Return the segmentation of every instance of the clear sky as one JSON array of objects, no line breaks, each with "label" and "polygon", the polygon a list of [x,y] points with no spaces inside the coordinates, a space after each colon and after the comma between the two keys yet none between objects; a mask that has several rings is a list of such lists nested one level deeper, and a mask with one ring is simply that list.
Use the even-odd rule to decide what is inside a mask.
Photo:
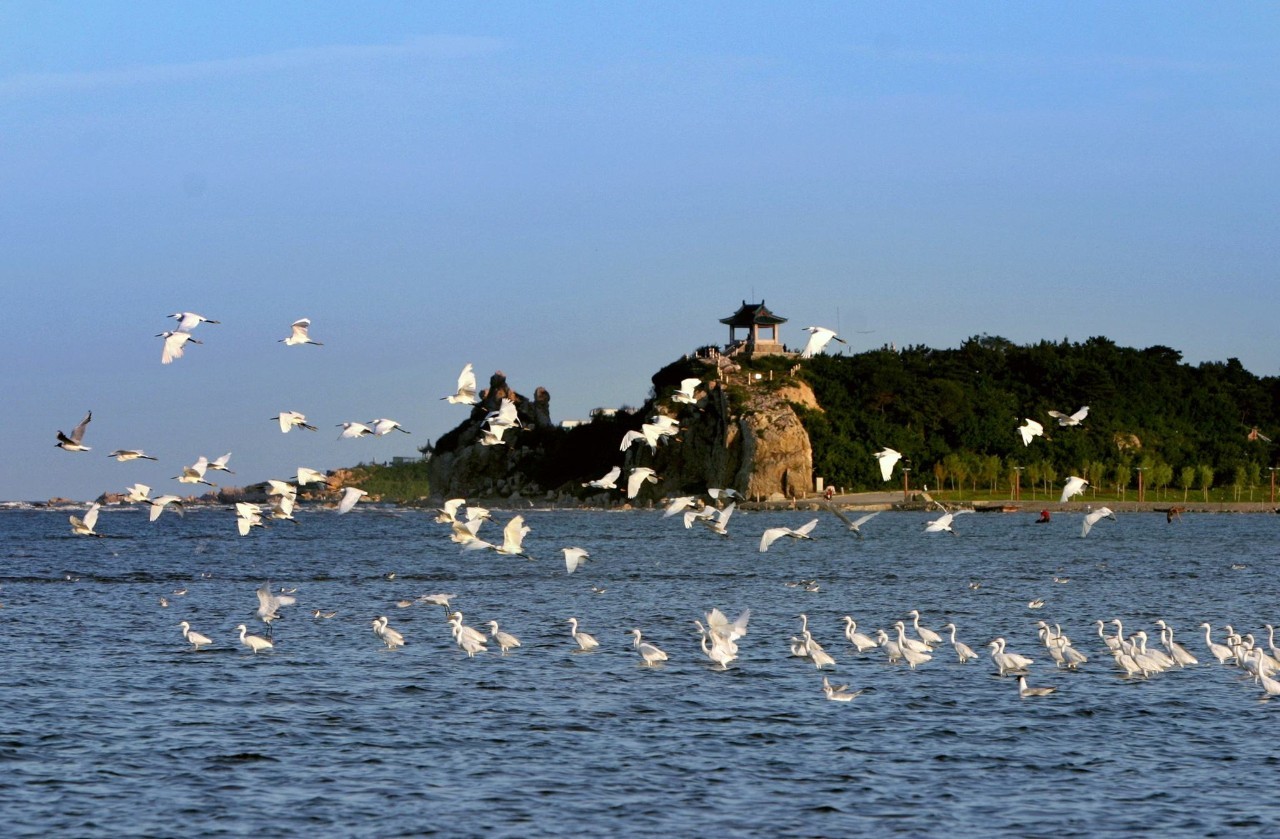
[{"label": "clear sky", "polygon": [[[799,345],[804,325],[837,327],[855,352],[889,343],[950,347],[983,332],[1023,343],[1104,335],[1124,346],[1172,345],[1191,363],[1237,358],[1256,375],[1276,375],[1280,197],[1280,6],[1270,3],[624,3],[0,2],[0,382],[0,499],[88,498],[141,481],[161,492],[189,489],[170,480],[184,464],[232,451],[233,485],[407,454],[455,425],[466,412],[439,400],[469,361],[483,382],[500,368],[520,393],[548,388],[556,421],[646,399],[652,372],[691,349],[728,338],[718,319],[759,298],[787,319],[781,338]],[[159,334],[184,309],[215,318],[181,360],[163,367]],[[396,418],[414,435],[338,441],[338,422]],[[55,431],[68,430],[91,408],[87,454],[55,449]],[[270,416],[298,409],[322,430],[282,435]],[[284,347],[290,322],[305,315],[322,347]],[[145,448],[162,462],[119,464],[105,456],[115,448]]]}]

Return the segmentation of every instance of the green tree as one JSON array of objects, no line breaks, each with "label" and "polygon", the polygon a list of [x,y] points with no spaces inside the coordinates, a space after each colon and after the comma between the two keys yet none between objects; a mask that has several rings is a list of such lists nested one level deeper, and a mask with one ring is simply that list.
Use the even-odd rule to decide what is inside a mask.
[{"label": "green tree", "polygon": [[1113,474],[1117,493],[1121,501],[1125,500],[1125,493],[1132,480],[1132,467],[1128,461],[1123,461],[1115,466]]},{"label": "green tree", "polygon": [[1251,503],[1254,499],[1254,493],[1261,481],[1261,465],[1256,461],[1249,461],[1246,467],[1246,479],[1249,490],[1249,499]]},{"label": "green tree", "polygon": [[1241,464],[1236,466],[1233,472],[1232,490],[1234,501],[1239,502],[1243,491],[1248,481],[1248,473],[1245,465]]},{"label": "green tree", "polygon": [[1204,502],[1208,502],[1210,490],[1213,488],[1215,474],[1213,467],[1206,464],[1201,464],[1197,468],[1199,483],[1199,488],[1202,490]]},{"label": "green tree", "polygon": [[1051,462],[1046,462],[1042,464],[1041,475],[1045,489],[1046,497],[1051,499],[1053,496],[1053,492],[1052,488],[1058,477],[1058,471]]},{"label": "green tree", "polygon": [[981,457],[980,466],[980,471],[983,481],[989,485],[989,491],[994,495],[997,491],[999,478],[1002,472],[1002,465],[1001,458],[997,455],[992,454]]},{"label": "green tree", "polygon": [[1091,497],[1096,497],[1097,486],[1105,486],[1107,467],[1105,463],[1097,460],[1087,462],[1083,471],[1085,473],[1080,476],[1086,479],[1090,484]]},{"label": "green tree", "polygon": [[1032,490],[1032,499],[1034,500],[1037,496],[1037,489],[1043,477],[1044,463],[1041,461],[1034,461],[1025,467],[1024,474],[1028,488]]},{"label": "green tree", "polygon": [[1179,485],[1184,494],[1183,503],[1186,503],[1189,491],[1195,484],[1198,474],[1198,469],[1193,466],[1186,466],[1181,469],[1179,475]]}]

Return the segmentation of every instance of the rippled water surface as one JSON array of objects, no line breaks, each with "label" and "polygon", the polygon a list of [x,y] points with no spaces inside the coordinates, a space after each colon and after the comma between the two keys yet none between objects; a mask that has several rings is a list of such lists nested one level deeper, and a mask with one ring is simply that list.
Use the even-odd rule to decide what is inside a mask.
[{"label": "rippled water surface", "polygon": [[[429,513],[368,507],[344,516],[315,511],[241,539],[228,510],[197,510],[152,524],[137,510],[104,510],[95,539],[71,535],[65,511],[0,511],[0,653],[5,663],[0,725],[0,818],[6,835],[115,836],[302,834],[368,836],[779,835],[953,835],[958,836],[1275,835],[1280,826],[1276,738],[1280,707],[1236,668],[1215,663],[1196,628],[1203,620],[1266,638],[1264,624],[1277,622],[1277,518],[1264,515],[1198,515],[1169,526],[1159,514],[1125,514],[1079,539],[1079,517],[1063,514],[1041,527],[1028,515],[981,514],[957,518],[958,537],[922,533],[924,514],[886,512],[867,524],[862,542],[824,513],[810,543],[786,539],[761,555],[757,541],[765,527],[803,524],[809,512],[737,513],[727,539],[654,512],[525,511],[531,560],[459,551]],[[915,607],[935,630],[951,619],[982,658],[962,666],[945,646],[916,670],[888,663],[880,652],[857,655],[843,637],[840,616],[851,613],[865,631],[888,628]],[[1104,652],[1092,621],[1115,618],[1158,639],[1157,618],[1168,620],[1203,665],[1139,680],[1125,679]],[[395,603],[433,592],[453,592],[469,626],[495,619],[524,642],[518,650],[467,657],[454,645],[441,607]],[[693,622],[712,607],[753,613],[738,661],[721,673],[701,654]],[[850,703],[827,702],[813,664],[788,654],[801,612],[838,665],[830,678],[868,691]],[[254,656],[236,637],[237,623],[261,633],[254,590],[266,581],[298,592],[275,628],[275,650]],[[1059,689],[1046,698],[1022,699],[1012,678],[998,678],[983,645],[997,635],[1036,660],[1029,681]],[[1035,633],[1038,619],[1059,623],[1090,660],[1079,672],[1056,671]],[[635,626],[670,654],[664,666],[644,668],[625,634]],[[384,613],[409,643],[388,652],[371,631],[370,619]],[[598,652],[575,653],[566,619],[573,616],[602,642]],[[180,619],[214,639],[213,648],[194,653],[181,638]],[[567,576],[560,547],[588,548],[593,561]],[[498,510],[489,539],[513,513]],[[331,620],[312,618],[313,608],[338,611]],[[786,583],[815,578],[817,592]]]}]

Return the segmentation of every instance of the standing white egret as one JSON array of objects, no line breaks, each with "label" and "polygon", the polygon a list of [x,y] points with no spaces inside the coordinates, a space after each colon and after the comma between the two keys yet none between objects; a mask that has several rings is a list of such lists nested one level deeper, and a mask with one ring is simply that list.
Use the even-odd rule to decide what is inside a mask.
[{"label": "standing white egret", "polygon": [[1161,640],[1169,654],[1180,667],[1193,666],[1198,664],[1198,660],[1186,650],[1184,646],[1174,640],[1174,629],[1162,619],[1156,619],[1156,626],[1161,629]]},{"label": "standing white egret", "polygon": [[629,633],[634,637],[633,644],[646,666],[652,666],[659,662],[668,661],[668,655],[658,647],[650,642],[643,641],[641,631],[633,628]]},{"label": "standing white egret", "polygon": [[455,611],[449,614],[448,621],[451,626],[451,632],[456,643],[467,653],[468,657],[472,657],[478,652],[487,652],[487,645],[488,638],[480,631],[463,623],[464,617],[462,611]]},{"label": "standing white egret", "polygon": [[1057,419],[1059,426],[1064,427],[1080,425],[1087,416],[1089,411],[1089,406],[1083,406],[1070,416],[1052,409],[1048,411],[1048,415]]},{"label": "standing white egret", "polygon": [[960,662],[964,663],[977,658],[977,654],[965,643],[956,640],[956,625],[953,623],[948,623],[942,628],[950,630],[950,641],[955,651]]},{"label": "standing white egret", "polygon": [[291,327],[291,333],[287,338],[277,340],[289,346],[307,344],[322,345],[322,343],[311,339],[309,335],[309,329],[311,322],[308,318],[301,318],[293,323]]},{"label": "standing white egret", "polygon": [[786,537],[801,540],[813,540],[809,534],[816,526],[819,520],[815,518],[797,528],[779,527],[764,530],[758,548],[759,552],[766,552],[772,544],[780,538]]},{"label": "standing white egret", "polygon": [[139,449],[119,449],[110,453],[107,457],[113,457],[119,462],[126,462],[138,459],[142,459],[156,461],[156,458],[147,454],[143,451]]},{"label": "standing white egret", "polygon": [[190,333],[181,331],[166,331],[156,335],[164,339],[162,354],[162,364],[170,364],[176,359],[183,357],[186,343],[202,344],[202,342],[194,338]]},{"label": "standing white egret", "polygon": [[389,619],[385,616],[379,616],[371,621],[373,632],[380,638],[389,650],[394,650],[405,645],[405,641],[402,634],[398,631],[388,626]]},{"label": "standing white egret", "polygon": [[929,628],[920,626],[920,614],[918,610],[913,609],[908,613],[913,619],[913,626],[921,640],[931,648],[941,644],[942,640],[939,634]]},{"label": "standing white egret", "polygon": [[586,550],[579,547],[569,547],[562,549],[566,563],[567,573],[571,574],[587,561],[591,556]]},{"label": "standing white egret", "polygon": [[1113,512],[1108,507],[1101,507],[1086,515],[1083,521],[1081,533],[1081,538],[1087,536],[1094,524],[1104,518],[1109,518],[1114,521],[1116,518]]},{"label": "standing white egret", "polygon": [[1043,436],[1043,425],[1038,422],[1028,418],[1024,418],[1024,424],[1017,429],[1018,432],[1025,446],[1029,446],[1030,442],[1037,436]]},{"label": "standing white egret", "polygon": [[810,358],[819,353],[833,340],[843,344],[848,343],[838,336],[835,331],[828,328],[816,326],[808,326],[803,329],[811,334],[800,355],[801,358]]},{"label": "standing white egret", "polygon": [[239,633],[239,638],[242,644],[249,647],[252,651],[255,654],[262,650],[274,649],[273,641],[260,636],[247,634],[247,628],[245,624],[240,624],[235,628]]},{"label": "standing white egret", "polygon": [[1229,647],[1212,641],[1210,636],[1211,634],[1211,625],[1206,622],[1200,625],[1205,632],[1205,642],[1207,647],[1219,662],[1223,664],[1235,658],[1235,654]]},{"label": "standing white egret", "polygon": [[1070,498],[1083,492],[1088,483],[1085,479],[1075,476],[1069,476],[1064,485],[1060,499],[1060,503],[1066,503]]},{"label": "standing white egret", "polygon": [[82,445],[82,440],[88,425],[92,418],[92,411],[90,410],[77,426],[73,430],[69,437],[60,430],[56,433],[59,442],[54,445],[66,451],[78,452],[91,450],[91,447]]},{"label": "standing white egret", "polygon": [[901,453],[886,446],[884,449],[873,454],[878,461],[883,480],[887,482],[891,477],[894,465],[903,457]]},{"label": "standing white egret", "polygon": [[193,645],[193,650],[198,650],[204,646],[209,646],[213,644],[212,640],[206,636],[196,631],[191,630],[189,622],[184,620],[178,624],[182,629],[184,639]]},{"label": "standing white egret", "polygon": [[510,649],[521,646],[521,643],[517,637],[507,632],[499,630],[499,623],[495,620],[487,621],[487,624],[491,630],[491,636],[499,646],[500,652],[504,654]]},{"label": "standing white egret", "polygon": [[896,621],[894,626],[898,633],[897,643],[904,651],[908,651],[919,653],[929,653],[933,650],[930,645],[922,640],[914,638],[909,638],[905,636],[905,623],[902,621]]},{"label": "standing white egret", "polygon": [[83,519],[73,515],[68,517],[74,534],[88,536],[101,537],[101,534],[96,533],[94,529],[99,515],[100,504],[93,502],[83,516]]},{"label": "standing white egret", "polygon": [[452,404],[458,404],[473,405],[478,403],[476,378],[471,363],[467,363],[462,370],[457,381],[456,393],[440,398]]},{"label": "standing white egret", "polygon": [[594,637],[587,633],[579,630],[577,617],[572,617],[567,621],[571,626],[571,636],[578,645],[580,651],[587,651],[595,649],[599,646],[599,643]]},{"label": "standing white egret", "polygon": [[877,642],[866,635],[858,631],[856,622],[850,615],[846,615],[841,618],[845,623],[845,637],[855,648],[859,652],[865,652],[878,646]]},{"label": "standing white egret", "polygon": [[355,487],[344,487],[342,496],[339,502],[338,513],[343,514],[350,512],[363,497],[368,495],[368,492]]}]

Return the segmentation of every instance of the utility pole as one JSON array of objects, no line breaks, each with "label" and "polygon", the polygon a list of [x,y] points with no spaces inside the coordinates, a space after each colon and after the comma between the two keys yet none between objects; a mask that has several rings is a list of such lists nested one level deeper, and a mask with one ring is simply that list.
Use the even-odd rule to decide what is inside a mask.
[{"label": "utility pole", "polygon": [[1135,467],[1138,474],[1137,498],[1138,502],[1144,502],[1144,479],[1143,475],[1145,467]]},{"label": "utility pole", "polygon": [[1270,488],[1269,503],[1274,506],[1275,502],[1276,484],[1275,474],[1278,467],[1272,466],[1274,467],[1268,467],[1270,474]]},{"label": "utility pole", "polygon": [[903,479],[903,484],[904,502],[909,501],[910,500],[909,491],[909,474],[911,470],[910,467],[902,467]]},{"label": "utility pole", "polygon": [[1023,466],[1013,466],[1015,472],[1014,491],[1014,500],[1020,501],[1020,478],[1022,471],[1027,467]]}]

